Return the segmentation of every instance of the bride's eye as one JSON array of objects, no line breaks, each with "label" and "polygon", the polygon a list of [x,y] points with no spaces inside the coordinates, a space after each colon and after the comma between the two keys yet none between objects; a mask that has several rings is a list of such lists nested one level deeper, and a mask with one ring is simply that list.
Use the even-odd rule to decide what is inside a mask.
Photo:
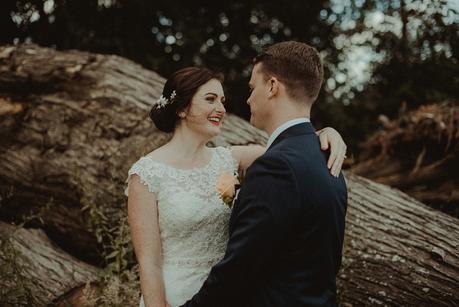
[{"label": "bride's eye", "polygon": [[211,103],[214,103],[215,101],[215,97],[211,96],[210,96],[206,98],[207,101]]}]

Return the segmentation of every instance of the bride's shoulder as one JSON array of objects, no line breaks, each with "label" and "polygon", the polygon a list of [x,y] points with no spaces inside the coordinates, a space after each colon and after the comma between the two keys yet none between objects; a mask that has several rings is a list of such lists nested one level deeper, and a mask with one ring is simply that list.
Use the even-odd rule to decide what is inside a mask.
[{"label": "bride's shoulder", "polygon": [[160,161],[168,157],[168,150],[165,146],[161,146],[146,154],[141,158],[148,158]]},{"label": "bride's shoulder", "polygon": [[162,147],[160,147],[140,157],[133,165],[134,166],[138,165],[139,166],[146,168],[154,169],[157,168],[163,164],[166,164],[170,155],[166,149]]},{"label": "bride's shoulder", "polygon": [[217,156],[224,157],[228,157],[233,155],[231,147],[218,146],[216,147],[211,148]]},{"label": "bride's shoulder", "polygon": [[232,167],[237,169],[238,163],[237,154],[234,150],[234,147],[229,146],[227,147],[222,146],[218,146],[214,148],[213,149],[219,158],[228,163],[232,166]]},{"label": "bride's shoulder", "polygon": [[136,181],[148,187],[148,190],[155,193],[158,192],[159,183],[160,183],[163,171],[160,164],[155,159],[159,157],[155,150],[141,157],[135,162],[133,163],[128,171],[128,176],[126,180],[127,186],[125,190],[125,195],[128,196],[128,188],[130,184],[133,177],[137,175]]},{"label": "bride's shoulder", "polygon": [[167,153],[163,147],[160,147],[142,156],[136,161],[132,165],[129,171],[129,175],[140,172],[148,173],[151,175],[157,171],[160,165],[161,167],[161,162],[167,158]]}]

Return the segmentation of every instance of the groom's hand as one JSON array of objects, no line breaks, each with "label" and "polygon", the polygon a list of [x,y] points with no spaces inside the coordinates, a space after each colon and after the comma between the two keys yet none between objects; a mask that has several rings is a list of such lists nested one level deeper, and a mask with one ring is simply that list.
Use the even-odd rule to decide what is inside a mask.
[{"label": "groom's hand", "polygon": [[330,149],[330,155],[327,163],[327,167],[329,168],[332,175],[338,177],[342,167],[343,162],[346,157],[346,153],[347,147],[344,141],[339,133],[334,129],[330,127],[327,127],[316,132],[319,137],[321,148],[322,150],[326,150]]}]

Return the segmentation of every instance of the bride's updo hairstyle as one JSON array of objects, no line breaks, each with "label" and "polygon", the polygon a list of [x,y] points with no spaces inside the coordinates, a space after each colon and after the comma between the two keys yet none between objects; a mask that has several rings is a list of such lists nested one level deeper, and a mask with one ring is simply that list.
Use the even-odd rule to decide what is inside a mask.
[{"label": "bride's updo hairstyle", "polygon": [[193,97],[200,87],[213,79],[216,79],[222,83],[224,79],[223,75],[204,68],[192,67],[188,67],[179,70],[172,74],[165,84],[163,90],[161,97],[157,100],[150,111],[149,116],[159,130],[169,133],[174,131],[180,120],[179,113],[187,109],[190,105]]}]

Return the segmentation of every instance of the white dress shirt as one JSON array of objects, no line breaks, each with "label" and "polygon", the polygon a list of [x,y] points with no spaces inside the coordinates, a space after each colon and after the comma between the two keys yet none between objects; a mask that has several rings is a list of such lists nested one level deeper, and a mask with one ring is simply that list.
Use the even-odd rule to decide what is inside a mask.
[{"label": "white dress shirt", "polygon": [[269,148],[278,136],[283,132],[289,128],[293,126],[298,124],[310,122],[310,119],[305,117],[301,117],[303,118],[298,118],[290,120],[286,122],[274,130],[272,134],[270,136],[268,140],[266,148]]}]

